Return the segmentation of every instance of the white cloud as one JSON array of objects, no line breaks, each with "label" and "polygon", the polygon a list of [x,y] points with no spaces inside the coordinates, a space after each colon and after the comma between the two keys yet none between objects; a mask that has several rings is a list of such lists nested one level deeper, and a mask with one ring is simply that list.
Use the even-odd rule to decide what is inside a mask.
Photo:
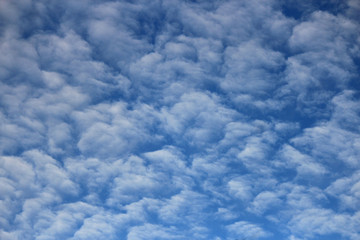
[{"label": "white cloud", "polygon": [[[85,155],[104,157],[115,157],[122,156],[138,146],[138,144],[147,143],[151,141],[155,142],[161,139],[160,136],[151,136],[148,127],[153,125],[156,120],[156,112],[151,106],[145,105],[139,105],[133,110],[127,110],[127,104],[123,102],[118,102],[113,104],[102,104],[96,105],[84,111],[74,112],[73,116],[77,126],[82,130],[80,133],[80,139],[77,145],[81,152]],[[141,121],[146,118],[146,122]]]},{"label": "white cloud", "polygon": [[76,231],[74,235],[71,239],[77,240],[84,239],[97,239],[105,237],[108,239],[115,239],[116,234],[116,230],[114,226],[114,224],[115,216],[109,215],[111,214],[96,214],[84,220],[84,222],[80,229]]},{"label": "white cloud", "polygon": [[281,200],[276,193],[268,191],[264,191],[262,192],[256,196],[248,209],[251,212],[253,212],[260,215],[261,214],[262,214],[266,211],[276,207],[279,207],[282,202]]},{"label": "white cloud", "polygon": [[159,150],[152,152],[144,153],[144,156],[151,161],[154,165],[158,165],[160,168],[163,167],[167,170],[171,170],[183,172],[185,171],[186,165],[185,161],[183,159],[184,157],[177,149],[169,147],[161,150]]},{"label": "white cloud", "polygon": [[[345,47],[343,42],[340,40],[353,35],[352,31],[356,26],[353,22],[341,16],[335,16],[326,12],[316,11],[310,17],[308,21],[302,22],[294,28],[293,34],[290,38],[290,45],[291,47],[301,51],[317,51],[327,49],[330,47],[334,47],[333,50],[340,50],[339,48]],[[346,53],[346,49],[345,51],[342,53]]]},{"label": "white cloud", "polygon": [[233,210],[225,208],[218,208],[217,212],[216,213],[217,216],[222,219],[227,220],[232,220],[237,218],[238,217],[238,213],[237,213]]},{"label": "white cloud", "polygon": [[[9,222],[2,219],[2,224],[11,236],[12,233],[19,238],[24,239],[32,239],[28,236],[42,232],[45,234],[44,229],[49,227],[49,223],[53,221],[55,215],[49,208],[55,204],[60,204],[65,198],[72,197],[76,197],[78,193],[78,186],[70,180],[68,174],[60,167],[56,161],[46,154],[35,150],[24,153],[22,157],[1,157],[1,169],[5,170],[1,174],[6,183],[17,189],[13,192],[6,191],[6,184],[3,193],[3,200],[1,201],[2,209],[7,209],[7,211],[2,213],[7,219],[11,219],[13,225],[18,229],[13,232],[14,228],[12,228]],[[61,225],[64,220],[59,220]],[[68,232],[64,228],[62,232]]]},{"label": "white cloud", "polygon": [[236,178],[238,179],[234,179],[228,182],[229,193],[239,199],[246,202],[247,201],[249,201],[252,197],[253,194],[252,193],[253,189],[251,188],[253,187],[251,181],[248,180],[244,178]]},{"label": "white cloud", "polygon": [[326,202],[327,199],[324,193],[321,189],[315,187],[311,187],[307,188],[307,187],[301,185],[289,184],[285,184],[281,187],[288,192],[285,197],[286,197],[286,202],[289,206],[290,210],[289,214],[291,215],[293,210],[297,211],[298,210],[302,211],[305,209],[309,209],[313,208],[320,207],[323,202]]},{"label": "white cloud", "polygon": [[289,224],[291,229],[295,234],[309,238],[313,238],[315,234],[326,234],[339,233],[343,236],[351,239],[355,239],[360,236],[353,230],[359,226],[355,222],[357,217],[346,214],[337,214],[327,209],[307,209],[302,212],[298,214],[293,217]]},{"label": "white cloud", "polygon": [[327,187],[326,192],[330,194],[334,197],[337,197],[340,201],[340,208],[343,209],[353,209],[355,210],[359,208],[360,203],[359,199],[360,193],[360,176],[358,171],[352,175],[348,177],[338,178]]},{"label": "white cloud", "polygon": [[322,176],[328,172],[326,168],[324,167],[322,163],[316,162],[316,160],[309,156],[300,152],[291,146],[286,144],[280,151],[280,156],[281,156],[279,160],[274,163],[278,167],[290,169],[296,169],[299,178],[305,178],[310,177]]},{"label": "white cloud", "polygon": [[183,190],[178,194],[174,195],[169,199],[165,202],[164,206],[159,210],[159,215],[162,220],[168,223],[173,224],[184,224],[185,222],[189,222],[193,224],[193,227],[197,223],[203,221],[207,216],[206,208],[209,206],[209,199],[207,199],[207,196],[199,193],[187,190]]},{"label": "white cloud", "polygon": [[60,165],[56,160],[45,154],[35,150],[24,153],[25,158],[32,162],[34,165],[34,171],[37,177],[37,181],[41,186],[45,187],[49,187],[57,191],[60,195],[71,196],[77,195],[79,190],[77,185],[70,179],[68,174]]},{"label": "white cloud", "polygon": [[272,170],[269,166],[268,161],[269,154],[268,153],[271,148],[277,141],[277,136],[271,131],[265,131],[257,136],[252,136],[246,139],[246,145],[237,156],[237,157],[246,167],[250,171],[259,173],[263,175],[267,175],[271,174]]},{"label": "white cloud", "polygon": [[274,0],[238,1],[102,1],[45,1],[21,0],[14,2],[0,1],[0,159],[0,239],[7,239],[180,239],[232,239],[243,238],[316,239],[332,234],[348,239],[359,239],[359,169],[360,144],[358,87],[359,19],[355,13],[359,5],[352,0],[342,2],[308,2]]},{"label": "white cloud", "polygon": [[240,237],[247,238],[259,238],[268,237],[269,233],[264,230],[259,226],[255,224],[245,221],[239,221],[227,226],[226,227],[226,228],[234,238],[230,239],[235,239],[240,236]]},{"label": "white cloud", "polygon": [[221,86],[226,90],[230,92],[241,93],[261,94],[272,90],[277,84],[279,77],[275,74],[270,74],[269,69],[273,72],[277,72],[285,62],[281,53],[271,50],[262,48],[260,44],[255,42],[247,42],[236,47],[228,47],[225,51],[225,59],[224,70],[226,73],[225,79],[221,81]]},{"label": "white cloud", "polygon": [[358,144],[358,134],[344,130],[330,124],[321,124],[320,126],[316,126],[305,130],[303,135],[292,139],[292,142],[298,147],[304,149],[310,153],[312,157],[317,158],[319,161],[324,162],[331,168],[345,164],[351,166],[357,166],[358,164],[357,157],[359,154],[356,147]]},{"label": "white cloud", "polygon": [[165,130],[169,133],[180,137],[177,141],[184,140],[193,146],[204,147],[209,143],[211,143],[219,139],[222,134],[222,130],[225,126],[225,124],[229,122],[233,116],[236,116],[236,112],[233,111],[220,104],[217,96],[198,92],[193,92],[189,93],[186,93],[181,96],[181,101],[178,102],[170,108],[162,108],[161,115]]}]

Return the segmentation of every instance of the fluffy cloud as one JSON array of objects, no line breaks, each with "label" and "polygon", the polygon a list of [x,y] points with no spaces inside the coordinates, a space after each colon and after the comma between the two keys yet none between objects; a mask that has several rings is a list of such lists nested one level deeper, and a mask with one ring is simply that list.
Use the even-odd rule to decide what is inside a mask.
[{"label": "fluffy cloud", "polygon": [[0,4],[0,227],[0,239],[126,239],[130,240],[149,239],[310,239],[326,238],[359,239],[359,162],[360,150],[359,57],[359,4],[355,1],[263,1],[151,1],[62,1],[2,0]]},{"label": "fluffy cloud", "polygon": [[239,221],[227,226],[227,230],[235,236],[240,236],[246,239],[249,238],[255,238],[257,239],[269,236],[269,234],[260,227],[255,224],[250,223],[245,221]]}]

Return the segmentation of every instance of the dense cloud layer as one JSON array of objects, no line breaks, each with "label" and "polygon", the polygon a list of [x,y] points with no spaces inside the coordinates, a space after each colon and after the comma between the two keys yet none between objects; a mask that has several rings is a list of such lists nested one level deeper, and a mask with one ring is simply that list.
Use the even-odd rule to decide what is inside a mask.
[{"label": "dense cloud layer", "polygon": [[183,239],[229,240],[244,239],[344,239],[355,240],[360,238],[360,100],[359,96],[360,8],[358,1],[300,1],[296,0],[216,1],[96,1],[0,0],[0,240],[100,239],[156,240]]}]

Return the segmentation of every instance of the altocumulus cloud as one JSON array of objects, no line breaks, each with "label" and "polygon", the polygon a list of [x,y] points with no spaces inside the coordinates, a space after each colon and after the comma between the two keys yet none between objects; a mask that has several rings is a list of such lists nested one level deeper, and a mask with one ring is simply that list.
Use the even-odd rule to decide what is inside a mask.
[{"label": "altocumulus cloud", "polygon": [[75,240],[120,239],[135,240],[156,239],[193,240],[280,239],[288,240],[337,239],[360,239],[360,32],[360,3],[355,0],[340,1],[258,0],[189,1],[185,0],[84,1],[0,0],[0,240]]}]

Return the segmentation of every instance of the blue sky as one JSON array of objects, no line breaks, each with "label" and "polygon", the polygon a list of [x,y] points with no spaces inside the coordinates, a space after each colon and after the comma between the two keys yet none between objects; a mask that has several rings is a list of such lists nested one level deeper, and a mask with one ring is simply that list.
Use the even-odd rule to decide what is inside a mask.
[{"label": "blue sky", "polygon": [[356,0],[303,1],[297,0],[220,0],[208,1],[154,0],[114,1],[84,0],[80,1],[0,0],[0,240],[95,240],[99,239],[116,240],[317,240],[360,239],[360,14],[360,2]]}]

